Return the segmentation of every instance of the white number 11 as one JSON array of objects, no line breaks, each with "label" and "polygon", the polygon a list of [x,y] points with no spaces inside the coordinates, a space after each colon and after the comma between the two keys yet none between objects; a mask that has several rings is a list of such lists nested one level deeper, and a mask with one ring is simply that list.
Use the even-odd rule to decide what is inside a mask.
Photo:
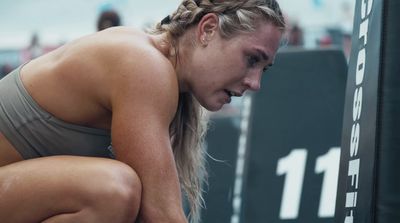
[{"label": "white number 11", "polygon": [[[307,156],[307,149],[295,149],[287,156],[279,159],[277,169],[277,176],[286,175],[283,190],[280,212],[280,219],[296,219],[298,216],[306,166]],[[315,171],[316,174],[324,173],[321,192],[318,215],[321,218],[333,217],[335,210],[336,193],[340,158],[340,147],[335,147],[330,149],[327,153],[317,158],[316,162]]]}]

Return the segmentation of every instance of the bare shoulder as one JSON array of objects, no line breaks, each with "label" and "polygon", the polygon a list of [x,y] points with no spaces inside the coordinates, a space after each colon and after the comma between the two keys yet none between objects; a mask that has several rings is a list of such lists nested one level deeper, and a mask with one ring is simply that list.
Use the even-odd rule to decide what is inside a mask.
[{"label": "bare shoulder", "polygon": [[[152,42],[149,35],[138,30],[130,28],[111,28],[107,30],[86,36],[66,44],[58,49],[33,61],[24,66],[24,82],[34,98],[49,112],[66,121],[79,124],[85,123],[91,126],[109,128],[110,116],[115,114],[116,107],[127,110],[140,107],[162,111],[170,116],[174,115],[178,97],[178,84],[174,69],[170,62]],[[57,100],[61,97],[65,100]]]},{"label": "bare shoulder", "polygon": [[151,99],[152,102],[163,101],[168,102],[168,105],[173,105],[177,103],[178,91],[177,77],[171,63],[163,53],[156,46],[152,40],[151,36],[137,29],[125,27],[114,27],[78,40],[69,46],[74,56],[65,58],[72,58],[72,63],[66,62],[63,70],[71,70],[71,67],[78,67],[82,77],[88,75],[84,70],[90,70],[90,73],[96,74],[96,78],[99,87],[96,91],[101,93],[109,100],[110,110],[117,103],[129,104],[130,103],[143,103],[143,100]]},{"label": "bare shoulder", "polygon": [[172,118],[176,109],[179,93],[177,77],[174,69],[171,63],[167,58],[154,44],[150,39],[149,35],[132,30],[115,30],[115,32],[120,32],[120,43],[112,47],[112,50],[116,56],[112,56],[106,60],[110,61],[112,72],[112,85],[110,86],[111,102],[113,109],[122,105],[127,109],[134,109],[138,107],[151,110],[146,112],[160,111],[164,114],[169,114],[168,119]]}]

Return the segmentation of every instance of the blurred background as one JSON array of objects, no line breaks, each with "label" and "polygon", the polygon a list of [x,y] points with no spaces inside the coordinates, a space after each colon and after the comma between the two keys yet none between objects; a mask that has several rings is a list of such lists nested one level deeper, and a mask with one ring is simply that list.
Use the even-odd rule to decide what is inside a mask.
[{"label": "blurred background", "polygon": [[[56,48],[65,43],[81,36],[95,32],[100,29],[99,20],[103,14],[104,23],[103,28],[114,25],[122,25],[136,27],[142,29],[151,26],[157,21],[159,21],[176,8],[181,0],[154,0],[150,1],[134,0],[72,0],[64,1],[42,0],[0,0],[0,77],[24,62]],[[352,26],[354,6],[354,0],[278,0],[286,15],[289,24],[288,41],[288,46],[293,46],[309,48],[328,47],[333,46],[342,47],[347,56],[350,48],[350,38],[352,31]]]}]

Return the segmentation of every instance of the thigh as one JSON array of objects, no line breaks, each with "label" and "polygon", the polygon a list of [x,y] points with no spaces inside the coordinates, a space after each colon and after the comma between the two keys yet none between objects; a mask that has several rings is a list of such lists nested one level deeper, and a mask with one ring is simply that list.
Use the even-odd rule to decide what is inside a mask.
[{"label": "thigh", "polygon": [[80,211],[89,203],[97,202],[90,200],[97,197],[99,191],[105,183],[113,181],[113,176],[117,179],[122,177],[114,174],[115,172],[128,170],[123,163],[111,159],[67,156],[54,156],[23,161],[0,167],[0,219],[5,223],[20,223],[40,222],[52,216],[64,213],[72,213]]}]

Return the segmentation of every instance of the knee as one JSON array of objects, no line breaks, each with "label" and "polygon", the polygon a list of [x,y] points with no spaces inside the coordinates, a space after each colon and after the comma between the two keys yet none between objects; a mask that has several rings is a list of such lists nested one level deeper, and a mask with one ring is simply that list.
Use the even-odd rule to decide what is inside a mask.
[{"label": "knee", "polygon": [[140,207],[142,190],[142,185],[140,179],[134,170],[124,163],[117,161],[111,161],[101,167],[98,175],[101,180],[94,185],[94,192],[93,196],[95,201],[95,205],[98,207],[98,211],[104,213],[103,211],[110,213],[110,217],[115,222],[120,222],[116,219],[121,219],[121,222],[133,222],[137,215]]},{"label": "knee", "polygon": [[127,200],[141,200],[141,194],[142,186],[141,181],[139,177],[135,171],[129,166],[123,163],[118,161],[114,161],[114,163],[108,166],[105,166],[106,169],[104,173],[106,178],[109,178],[108,182],[106,182],[107,187],[111,190],[109,191],[113,196],[117,195],[123,198],[127,198]]}]

